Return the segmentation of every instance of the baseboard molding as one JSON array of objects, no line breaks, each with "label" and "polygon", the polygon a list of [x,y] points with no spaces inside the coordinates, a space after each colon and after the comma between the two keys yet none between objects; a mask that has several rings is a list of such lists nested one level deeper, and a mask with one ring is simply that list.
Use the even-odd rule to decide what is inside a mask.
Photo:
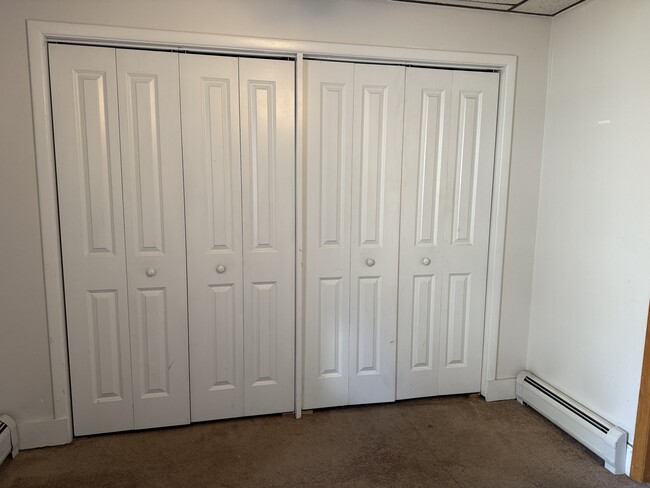
[{"label": "baseboard molding", "polygon": [[516,397],[516,378],[508,378],[504,379],[490,380],[487,381],[485,398],[487,402],[515,399]]},{"label": "baseboard molding", "polygon": [[72,441],[72,434],[70,420],[66,417],[54,419],[44,419],[32,420],[18,423],[19,445],[20,450],[49,446],[65,444]]},{"label": "baseboard molding", "polygon": [[631,472],[632,454],[633,450],[633,446],[629,444],[627,444],[626,454],[625,467],[625,474],[629,477]]}]

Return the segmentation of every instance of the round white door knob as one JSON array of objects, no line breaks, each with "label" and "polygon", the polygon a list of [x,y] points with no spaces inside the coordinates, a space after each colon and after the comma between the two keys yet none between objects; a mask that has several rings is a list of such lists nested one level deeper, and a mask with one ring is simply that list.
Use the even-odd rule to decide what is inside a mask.
[{"label": "round white door knob", "polygon": [[149,277],[154,277],[157,273],[156,269],[150,268],[146,270],[146,275]]},{"label": "round white door knob", "polygon": [[426,257],[422,259],[422,264],[423,264],[428,266],[431,262],[432,261],[428,258]]},{"label": "round white door knob", "polygon": [[373,258],[369,258],[365,260],[367,261],[366,262],[367,266],[371,267],[375,265],[375,260]]},{"label": "round white door knob", "polygon": [[223,265],[218,265],[216,268],[217,273],[222,274],[226,271],[226,267]]}]

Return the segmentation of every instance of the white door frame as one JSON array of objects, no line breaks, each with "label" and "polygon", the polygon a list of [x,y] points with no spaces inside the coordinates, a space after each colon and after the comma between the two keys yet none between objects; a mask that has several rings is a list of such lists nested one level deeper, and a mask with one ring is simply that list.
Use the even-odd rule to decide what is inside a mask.
[{"label": "white door frame", "polygon": [[507,202],[517,65],[517,57],[513,55],[473,53],[423,49],[249,37],[27,20],[28,44],[43,262],[53,401],[53,418],[23,423],[21,427],[21,444],[28,447],[66,443],[72,440],[71,408],[66,333],[65,309],[58,221],[58,211],[49,82],[47,42],[59,42],[200,52],[265,55],[291,58],[296,61],[297,84],[296,153],[296,322],[296,388],[295,413],[300,418],[302,405],[302,344],[303,270],[302,266],[303,224],[302,194],[303,190],[302,103],[301,75],[303,58],[312,58],[455,68],[492,70],[500,72],[499,105],[492,202],[481,392],[488,401],[514,397],[514,379],[497,380],[496,376]]}]

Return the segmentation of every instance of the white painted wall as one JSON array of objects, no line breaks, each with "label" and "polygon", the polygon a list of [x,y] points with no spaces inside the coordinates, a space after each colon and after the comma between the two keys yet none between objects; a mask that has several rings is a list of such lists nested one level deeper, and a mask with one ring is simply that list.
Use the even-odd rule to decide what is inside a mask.
[{"label": "white painted wall", "polygon": [[525,366],[541,155],[549,41],[551,22],[546,18],[375,0],[115,0],[109,2],[97,0],[1,0],[0,12],[0,230],[0,412],[7,412],[21,421],[52,417],[52,405],[44,296],[30,99],[25,20],[32,19],[240,35],[365,44],[419,47],[446,50],[508,54],[519,56],[505,257],[501,330],[499,342],[498,378],[512,378]]},{"label": "white painted wall", "polygon": [[[650,101],[647,95],[650,84],[650,3],[646,0],[591,0],[554,19],[538,223],[528,360],[530,370],[633,435],[650,290]],[[610,124],[597,125],[597,120],[611,120]]]}]

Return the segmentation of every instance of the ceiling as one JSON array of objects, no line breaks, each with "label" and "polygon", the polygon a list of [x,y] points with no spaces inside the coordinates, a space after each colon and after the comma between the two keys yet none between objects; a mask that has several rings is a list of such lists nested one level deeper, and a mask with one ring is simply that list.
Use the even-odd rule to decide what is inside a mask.
[{"label": "ceiling", "polygon": [[393,0],[400,2],[425,4],[449,6],[487,10],[519,13],[546,16],[554,16],[586,0]]}]

